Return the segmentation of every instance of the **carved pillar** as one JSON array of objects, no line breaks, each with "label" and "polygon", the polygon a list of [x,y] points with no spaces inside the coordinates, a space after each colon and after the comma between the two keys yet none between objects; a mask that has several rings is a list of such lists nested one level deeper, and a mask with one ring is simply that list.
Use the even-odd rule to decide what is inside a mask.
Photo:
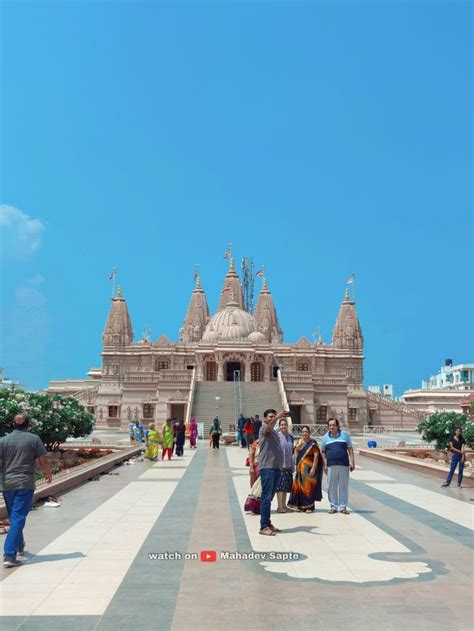
[{"label": "carved pillar", "polygon": [[251,380],[251,365],[252,361],[250,357],[246,354],[244,364],[245,368],[244,381],[246,382],[250,382]]},{"label": "carved pillar", "polygon": [[267,355],[264,358],[264,382],[269,382],[270,380],[271,361],[271,357]]},{"label": "carved pillar", "polygon": [[202,381],[204,380],[203,367],[203,357],[200,355],[196,355],[196,380],[198,381]]},{"label": "carved pillar", "polygon": [[224,359],[222,355],[217,355],[217,363],[218,367],[217,374],[217,381],[220,382],[224,381]]}]

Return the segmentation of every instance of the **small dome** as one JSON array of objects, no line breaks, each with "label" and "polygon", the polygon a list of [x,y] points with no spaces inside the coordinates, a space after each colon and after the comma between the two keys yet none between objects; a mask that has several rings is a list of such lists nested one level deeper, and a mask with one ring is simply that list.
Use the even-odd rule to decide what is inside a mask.
[{"label": "small dome", "polygon": [[253,331],[248,337],[248,339],[252,342],[256,344],[260,343],[264,343],[266,340],[265,336],[262,332],[258,331]]},{"label": "small dome", "polygon": [[256,324],[254,318],[247,312],[241,309],[237,306],[228,306],[215,314],[208,323],[204,332],[202,340],[205,342],[215,342],[221,340],[245,340],[249,338],[249,335],[256,331]]}]

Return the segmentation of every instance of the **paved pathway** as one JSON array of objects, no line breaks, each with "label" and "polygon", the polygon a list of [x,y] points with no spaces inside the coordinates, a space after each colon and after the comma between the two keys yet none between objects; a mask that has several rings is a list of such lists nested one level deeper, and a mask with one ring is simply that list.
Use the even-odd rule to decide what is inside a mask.
[{"label": "paved pathway", "polygon": [[[275,538],[258,535],[258,518],[245,515],[242,508],[249,486],[244,450],[236,447],[212,451],[201,441],[199,449],[171,462],[143,463],[117,468],[118,475],[107,475],[64,494],[60,509],[39,508],[30,514],[26,532],[28,560],[21,568],[2,571],[0,621],[1,629],[147,629],[197,630],[202,629],[365,629],[471,629],[474,622],[472,604],[473,489],[441,489],[437,479],[360,457],[351,481],[351,515],[327,515],[327,495],[314,514],[274,515],[274,523],[284,531]],[[251,555],[267,553],[266,559],[234,560],[222,558],[237,553]],[[217,551],[217,562],[199,561],[202,550]]]}]

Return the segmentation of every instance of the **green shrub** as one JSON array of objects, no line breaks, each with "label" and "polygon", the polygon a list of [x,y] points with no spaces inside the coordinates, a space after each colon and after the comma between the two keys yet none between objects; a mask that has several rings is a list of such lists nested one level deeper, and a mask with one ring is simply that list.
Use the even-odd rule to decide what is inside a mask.
[{"label": "green shrub", "polygon": [[84,407],[74,398],[57,395],[30,393],[15,387],[10,389],[0,390],[0,437],[12,431],[12,425],[15,415],[25,412],[30,416],[29,430],[39,436],[49,451],[54,451],[58,449],[60,444],[70,437],[77,438],[87,436],[92,432],[94,425],[94,417],[85,411]]},{"label": "green shrub", "polygon": [[430,415],[424,420],[420,422],[417,429],[421,434],[423,440],[430,443],[434,442],[438,450],[446,450],[453,435],[456,428],[459,427],[463,430],[463,435],[469,448],[474,448],[474,424],[470,419],[468,415],[454,412],[438,412]]}]

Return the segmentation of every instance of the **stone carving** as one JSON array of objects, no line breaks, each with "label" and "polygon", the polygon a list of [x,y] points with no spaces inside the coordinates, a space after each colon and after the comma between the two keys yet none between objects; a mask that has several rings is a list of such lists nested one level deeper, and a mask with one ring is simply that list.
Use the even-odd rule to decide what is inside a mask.
[{"label": "stone carving", "polygon": [[132,419],[132,415],[131,408],[129,405],[127,408],[127,419],[130,423]]},{"label": "stone carving", "polygon": [[302,336],[298,341],[295,346],[297,348],[305,348],[303,349],[311,348],[311,345],[309,341],[306,337]]}]

